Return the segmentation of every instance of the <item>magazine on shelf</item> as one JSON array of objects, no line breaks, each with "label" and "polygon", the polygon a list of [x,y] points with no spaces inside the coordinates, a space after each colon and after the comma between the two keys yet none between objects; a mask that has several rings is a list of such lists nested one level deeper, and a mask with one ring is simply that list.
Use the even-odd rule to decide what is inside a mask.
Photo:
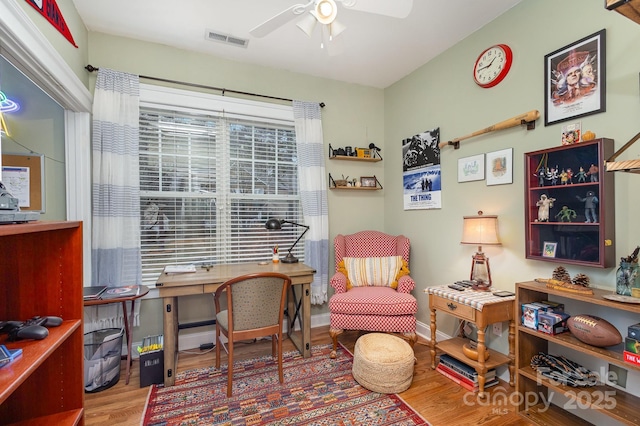
[{"label": "magazine on shelf", "polygon": [[83,287],[83,299],[86,300],[92,300],[99,299],[103,292],[107,290],[107,286],[90,286],[88,287]]},{"label": "magazine on shelf", "polygon": [[[440,357],[440,362],[450,369],[463,376],[471,380],[476,383],[478,379],[476,370],[472,367],[446,354],[442,354]],[[490,369],[485,374],[485,379],[490,379],[495,377],[496,373],[495,369]]]},{"label": "magazine on shelf", "polygon": [[139,290],[139,286],[135,285],[130,285],[132,286],[112,287],[109,288],[103,292],[100,298],[104,300],[107,299],[112,299],[116,298],[133,296],[138,294]]},{"label": "magazine on shelf", "polygon": [[[436,371],[453,381],[457,384],[472,392],[479,392],[479,383],[473,383],[468,379],[460,375],[449,369],[442,364],[440,364],[436,367]],[[485,390],[498,384],[499,382],[496,376],[491,379],[486,379],[484,387]]]}]

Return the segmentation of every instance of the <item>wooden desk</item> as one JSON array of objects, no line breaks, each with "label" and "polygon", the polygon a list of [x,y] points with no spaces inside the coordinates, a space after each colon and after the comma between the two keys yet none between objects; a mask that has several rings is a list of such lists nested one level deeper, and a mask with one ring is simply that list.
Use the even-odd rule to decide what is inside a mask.
[{"label": "wooden desk", "polygon": [[[116,303],[122,303],[124,323],[125,325],[125,334],[127,339],[126,376],[125,384],[129,385],[132,361],[131,350],[132,352],[132,340],[134,317],[135,301],[140,298],[146,295],[149,291],[148,287],[141,285],[137,286],[131,286],[132,291],[119,295],[112,295],[108,293],[122,288],[120,287],[114,287],[110,288],[98,299],[84,300],[84,306],[91,306]],[[127,318],[127,302],[131,302],[130,318]]]},{"label": "wooden desk", "polygon": [[[270,262],[264,265],[256,263],[228,264],[212,266],[209,271],[203,268],[198,269],[195,273],[168,274],[162,273],[155,284],[163,301],[164,351],[164,386],[174,386],[177,363],[178,343],[178,297],[187,295],[208,294],[213,294],[220,285],[232,278],[247,274],[263,272],[277,272],[285,274],[291,277],[292,283],[286,318],[290,337],[301,354],[306,358],[311,356],[310,348],[311,344],[310,318],[311,314],[310,293],[310,287],[315,273],[314,269],[301,263],[287,264]],[[302,329],[294,333],[295,314],[298,308],[297,303],[298,298],[301,306],[300,320]],[[296,294],[296,286],[301,288],[300,296]]]},{"label": "wooden desk", "polygon": [[[515,362],[515,296],[504,298],[493,297],[491,293],[468,290],[461,292],[453,290],[448,290],[446,286],[427,288],[431,313],[431,367],[435,370],[436,348],[473,367],[478,372],[479,397],[484,397],[485,374],[488,370],[509,363],[510,385],[514,386]],[[478,361],[474,361],[466,357],[462,351],[462,347],[466,340],[460,337],[456,337],[436,344],[436,310],[445,312],[461,320],[470,322],[475,324],[477,328],[477,339]],[[489,324],[509,321],[509,352],[508,356],[485,347],[485,329]],[[473,293],[480,293],[479,297],[481,302],[473,301]],[[484,356],[485,350],[489,351],[490,357],[485,361]]]}]

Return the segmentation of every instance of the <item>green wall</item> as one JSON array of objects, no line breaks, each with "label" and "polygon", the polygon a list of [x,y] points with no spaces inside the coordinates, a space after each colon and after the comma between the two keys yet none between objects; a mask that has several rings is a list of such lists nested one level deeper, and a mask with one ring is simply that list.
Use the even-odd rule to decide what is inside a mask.
[{"label": "green wall", "polygon": [[[615,138],[617,150],[638,131],[640,50],[640,26],[615,12],[605,11],[602,0],[526,0],[411,74],[384,90],[234,62],[160,45],[86,31],[76,14],[71,0],[57,0],[80,48],[75,48],[23,1],[25,10],[82,81],[92,90],[95,76],[90,76],[83,68],[87,63],[133,73],[282,97],[327,103],[323,113],[324,138],[326,146],[367,146],[371,142],[382,148],[383,162],[372,164],[327,162],[327,169],[332,175],[357,177],[376,174],[385,188],[377,192],[333,191],[329,192],[330,240],[338,233],[349,233],[364,229],[377,229],[410,237],[412,242],[411,274],[417,283],[415,294],[419,302],[418,321],[429,324],[428,302],[423,288],[459,279],[468,275],[473,247],[460,245],[462,216],[475,214],[478,209],[499,216],[502,247],[484,247],[490,259],[496,288],[513,289],[515,282],[550,276],[556,264],[525,260],[523,153],[559,145],[561,124],[546,126],[542,117],[531,131],[517,127],[462,141],[459,151],[446,146],[442,151],[443,200],[441,209],[404,211],[402,199],[401,139],[439,126],[443,142],[461,136],[529,110],[538,109],[543,115],[544,55],[602,29],[606,29],[607,112],[581,118],[583,131],[592,130],[600,137]],[[457,183],[457,159],[464,157],[509,148],[514,148],[514,184],[487,187],[484,181]],[[639,225],[631,211],[639,176],[616,172],[616,258],[627,255],[640,243]],[[481,89],[472,80],[472,65],[478,54],[487,47],[497,43],[508,43],[514,51],[514,64],[507,78],[495,88]],[[149,300],[142,304],[142,328],[136,332],[136,339],[161,331],[161,307],[159,301]],[[615,268],[568,268],[570,274],[586,273],[595,286],[613,288]],[[181,315],[187,313],[195,320],[209,315],[211,301],[196,298],[182,302]],[[636,158],[640,147],[640,143],[624,154],[627,159]],[[444,320],[440,329],[452,335],[453,322]],[[328,313],[325,305],[313,308],[313,315]],[[503,337],[493,344],[505,347],[507,339]]]},{"label": "green wall", "polygon": [[88,46],[87,42],[88,32],[85,26],[76,10],[72,0],[57,0],[56,2],[68,28],[72,35],[77,47],[75,47],[42,15],[24,0],[7,0],[10,1],[17,1],[32,21],[49,41],[52,46],[70,67],[87,88],[88,86],[89,77],[83,67],[87,64],[88,50]]},{"label": "green wall", "polygon": [[[475,215],[478,210],[498,215],[502,246],[484,246],[484,251],[490,258],[492,277],[496,288],[514,290],[515,282],[550,277],[557,263],[525,260],[524,197],[524,153],[560,145],[561,124],[544,126],[544,56],[602,29],[606,29],[606,112],[581,118],[583,131],[592,130],[597,136],[615,139],[616,151],[639,131],[640,96],[639,89],[640,54],[640,26],[617,13],[605,10],[602,0],[526,0],[427,64],[385,90],[385,230],[390,233],[402,233],[412,238],[411,272],[419,287],[415,293],[419,300],[419,321],[429,324],[428,300],[421,290],[427,287],[448,283],[468,276],[474,247],[460,244],[463,215]],[[437,210],[403,211],[400,140],[424,130],[439,127],[442,141],[454,139],[532,109],[540,110],[541,116],[534,130],[528,131],[523,127],[515,127],[462,141],[458,150],[446,146],[441,152],[442,178],[442,208]],[[614,241],[616,258],[628,255],[640,242],[640,226],[632,209],[640,182],[640,176],[627,173],[615,173],[616,237]],[[489,186],[483,181],[457,183],[457,159],[465,157],[505,149],[514,149],[514,177],[511,185]],[[514,56],[513,66],[507,77],[497,87],[482,89],[473,82],[472,68],[476,58],[486,47],[503,42],[512,48]],[[615,269],[566,267],[572,276],[579,272],[587,274],[595,286],[615,289]],[[624,154],[625,159],[637,158],[640,143]],[[452,324],[445,322],[445,332],[453,333]]]},{"label": "green wall", "polygon": [[[384,92],[379,89],[298,74],[286,71],[249,65],[151,43],[91,32],[89,36],[89,63],[97,67],[106,67],[137,74],[292,99],[323,102],[327,105],[322,109],[324,144],[335,147],[354,146],[367,147],[371,142],[384,147]],[[383,229],[385,191],[330,191],[328,196],[331,240],[336,233],[350,233],[365,229]],[[334,176],[347,176],[354,177],[375,175],[384,183],[384,167],[382,163],[362,163],[338,161],[326,161],[327,171]],[[212,313],[212,300],[200,298],[192,298],[181,302],[180,314],[181,322],[196,321],[210,318]],[[142,330],[137,336],[159,333],[161,329],[149,329],[149,323],[161,327],[161,307],[159,301],[143,302]],[[321,306],[313,306],[312,315],[327,312],[326,304]],[[199,329],[185,330],[184,334],[204,331]],[[93,89],[95,79],[94,74],[90,84]],[[141,82],[155,83],[141,78]],[[153,316],[152,322],[144,320]]]}]

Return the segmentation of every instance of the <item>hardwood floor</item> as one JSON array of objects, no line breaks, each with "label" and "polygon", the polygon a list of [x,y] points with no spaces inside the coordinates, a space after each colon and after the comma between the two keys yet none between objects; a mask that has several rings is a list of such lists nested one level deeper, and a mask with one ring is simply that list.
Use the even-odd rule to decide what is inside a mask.
[{"label": "hardwood floor", "polygon": [[[492,404],[485,402],[477,403],[475,397],[470,398],[465,389],[430,368],[430,356],[428,342],[420,339],[414,348],[417,360],[412,387],[399,395],[434,426],[445,425],[531,425],[531,423],[520,417],[512,406],[500,405],[504,398],[498,398],[499,394],[504,395],[514,390],[505,382],[491,389],[489,401],[498,401]],[[120,381],[112,388],[93,394],[85,394],[85,426],[140,425],[149,387],[139,388],[139,365],[137,360],[133,363],[130,384],[125,386],[125,365],[123,360]],[[179,353],[178,372],[214,365],[215,351],[202,352],[193,349],[191,353]],[[254,343],[236,345],[235,359],[246,359],[271,353],[271,344],[268,340]],[[312,328],[312,345],[331,343],[327,327]],[[338,340],[353,353],[355,342],[359,336],[359,332],[344,332]],[[293,343],[288,339],[283,342],[284,351],[295,350]],[[222,364],[226,362],[223,352]]]}]

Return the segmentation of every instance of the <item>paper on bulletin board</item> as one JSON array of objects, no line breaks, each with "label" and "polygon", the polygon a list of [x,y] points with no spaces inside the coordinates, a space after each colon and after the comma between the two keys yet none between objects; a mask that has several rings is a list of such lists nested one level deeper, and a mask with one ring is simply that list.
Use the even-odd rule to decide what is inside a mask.
[{"label": "paper on bulletin board", "polygon": [[2,166],[2,175],[3,183],[10,194],[14,197],[19,199],[19,208],[26,208],[30,207],[30,167],[20,167]]}]

